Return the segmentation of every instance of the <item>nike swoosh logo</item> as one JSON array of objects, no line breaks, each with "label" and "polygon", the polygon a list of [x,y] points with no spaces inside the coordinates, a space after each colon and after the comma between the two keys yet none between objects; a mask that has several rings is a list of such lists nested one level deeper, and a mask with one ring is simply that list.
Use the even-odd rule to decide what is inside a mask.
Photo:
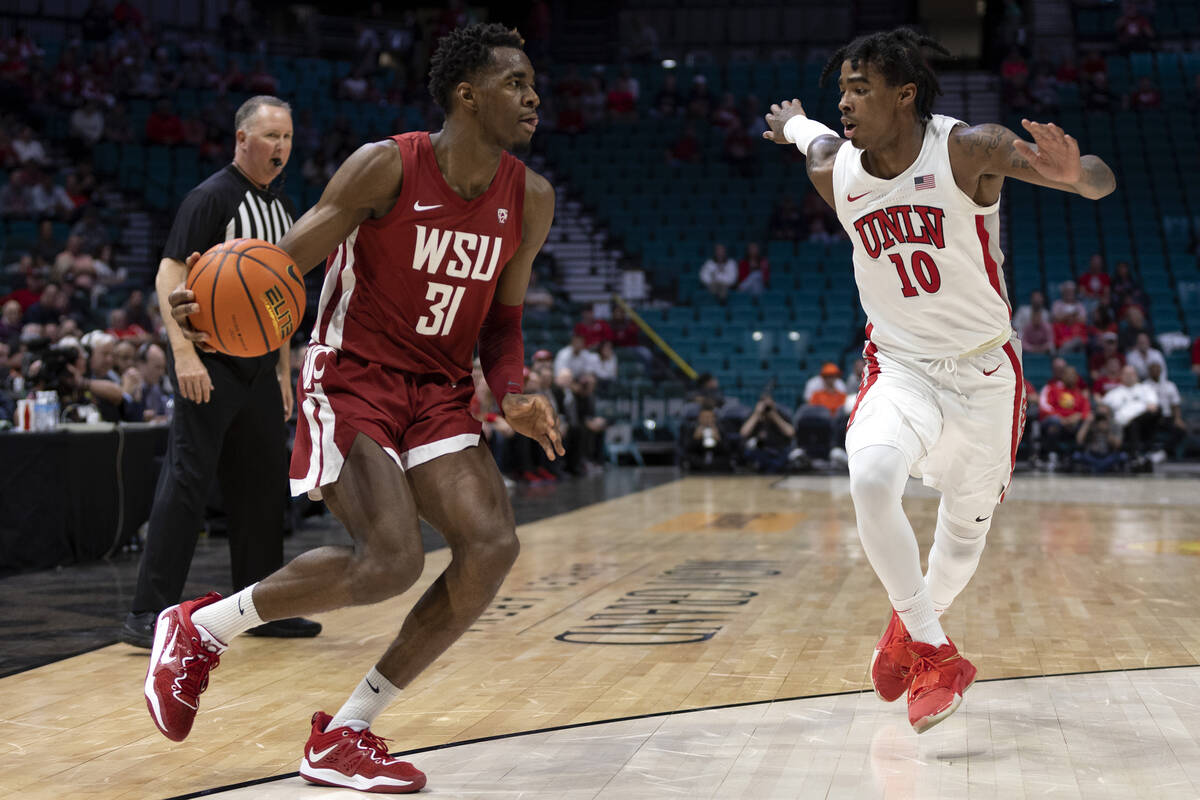
[{"label": "nike swoosh logo", "polygon": [[239,593],[238,600],[238,604],[237,602],[239,613],[240,615],[244,615],[244,611],[242,607],[241,599]]},{"label": "nike swoosh logo", "polygon": [[442,207],[443,204],[429,205],[423,205],[418,201],[414,203],[413,210],[419,212],[436,209]]},{"label": "nike swoosh logo", "polygon": [[372,684],[368,679],[364,679],[369,687],[374,693],[378,694],[380,690]]},{"label": "nike swoosh logo", "polygon": [[978,517],[978,515],[975,519],[976,522],[981,522],[985,521],[990,518],[991,515],[989,515],[985,517]]},{"label": "nike swoosh logo", "polygon": [[321,751],[317,751],[310,749],[309,754],[309,759],[310,763],[320,761],[336,748],[339,743],[336,743]]},{"label": "nike swoosh logo", "polygon": [[997,366],[990,371],[983,371],[983,375],[985,376],[989,376],[995,373],[1000,367],[1000,365]]},{"label": "nike swoosh logo", "polygon": [[847,201],[853,203],[871,193],[869,192],[854,196],[847,195]]}]

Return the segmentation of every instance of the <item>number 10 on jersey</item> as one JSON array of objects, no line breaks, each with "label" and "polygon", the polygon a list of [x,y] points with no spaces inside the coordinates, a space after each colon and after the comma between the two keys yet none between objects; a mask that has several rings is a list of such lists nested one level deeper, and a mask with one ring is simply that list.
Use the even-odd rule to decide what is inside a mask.
[{"label": "number 10 on jersey", "polygon": [[[925,292],[929,294],[935,293],[940,289],[941,281],[940,274],[935,262],[929,254],[921,250],[917,250],[912,253],[911,261],[912,267],[911,272],[916,281]],[[919,294],[918,290],[913,284],[909,276],[909,271],[901,254],[893,253],[888,256],[896,268],[902,285],[902,296],[907,297],[914,297]]]},{"label": "number 10 on jersey", "polygon": [[425,299],[432,302],[429,315],[423,315],[417,320],[416,332],[423,335],[447,335],[451,330],[465,290],[465,286],[455,286],[429,281]]}]

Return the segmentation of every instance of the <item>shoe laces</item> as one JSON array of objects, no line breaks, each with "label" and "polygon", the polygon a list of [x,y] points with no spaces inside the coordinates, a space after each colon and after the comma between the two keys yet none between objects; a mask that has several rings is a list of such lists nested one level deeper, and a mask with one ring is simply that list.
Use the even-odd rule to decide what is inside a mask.
[{"label": "shoe laces", "polygon": [[937,653],[929,655],[919,655],[910,649],[909,653],[913,656],[913,662],[910,668],[910,673],[913,678],[910,692],[910,700],[918,698],[919,696],[940,686],[942,673],[940,668],[955,659],[961,657],[956,654],[946,658],[939,659]]},{"label": "shoe laces", "polygon": [[386,763],[391,760],[389,754],[389,749],[386,743],[391,740],[375,735],[369,728],[359,732],[359,745],[361,749],[369,750],[374,752],[369,753],[370,758],[378,763]]},{"label": "shoe laces", "polygon": [[218,653],[196,637],[191,638],[194,648],[192,653],[182,660],[183,674],[178,677],[177,684],[182,691],[193,697],[197,697],[206,690],[208,683],[208,676],[211,671],[219,666],[220,657]]}]

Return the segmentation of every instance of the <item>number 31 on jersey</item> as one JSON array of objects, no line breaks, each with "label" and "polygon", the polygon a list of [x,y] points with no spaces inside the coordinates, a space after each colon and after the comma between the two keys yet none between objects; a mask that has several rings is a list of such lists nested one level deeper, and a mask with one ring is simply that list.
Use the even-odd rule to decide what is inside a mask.
[{"label": "number 31 on jersey", "polygon": [[450,332],[465,291],[465,286],[455,286],[429,281],[425,299],[432,302],[429,315],[423,315],[419,318],[415,327],[416,332],[423,335],[444,336]]}]

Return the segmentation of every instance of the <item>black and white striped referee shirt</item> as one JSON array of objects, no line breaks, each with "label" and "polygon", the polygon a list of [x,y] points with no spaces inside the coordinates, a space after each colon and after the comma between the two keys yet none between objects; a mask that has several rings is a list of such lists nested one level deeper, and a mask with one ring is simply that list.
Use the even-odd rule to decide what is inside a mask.
[{"label": "black and white striped referee shirt", "polygon": [[[295,216],[294,206],[284,194],[261,190],[249,181],[233,164],[229,164],[191,190],[182,202],[174,220],[163,251],[163,257],[185,262],[192,252],[203,253],[215,245],[237,238],[254,238],[277,244],[291,226]],[[202,352],[202,358],[246,362],[253,360]],[[259,357],[273,364],[278,356],[276,352]]]},{"label": "black and white striped referee shirt", "polygon": [[193,252],[203,253],[214,245],[237,238],[254,238],[277,244],[292,225],[295,215],[293,206],[285,195],[259,189],[253,184],[233,165],[229,164],[194,188],[184,199],[175,218],[163,252],[164,257],[184,261]]}]

